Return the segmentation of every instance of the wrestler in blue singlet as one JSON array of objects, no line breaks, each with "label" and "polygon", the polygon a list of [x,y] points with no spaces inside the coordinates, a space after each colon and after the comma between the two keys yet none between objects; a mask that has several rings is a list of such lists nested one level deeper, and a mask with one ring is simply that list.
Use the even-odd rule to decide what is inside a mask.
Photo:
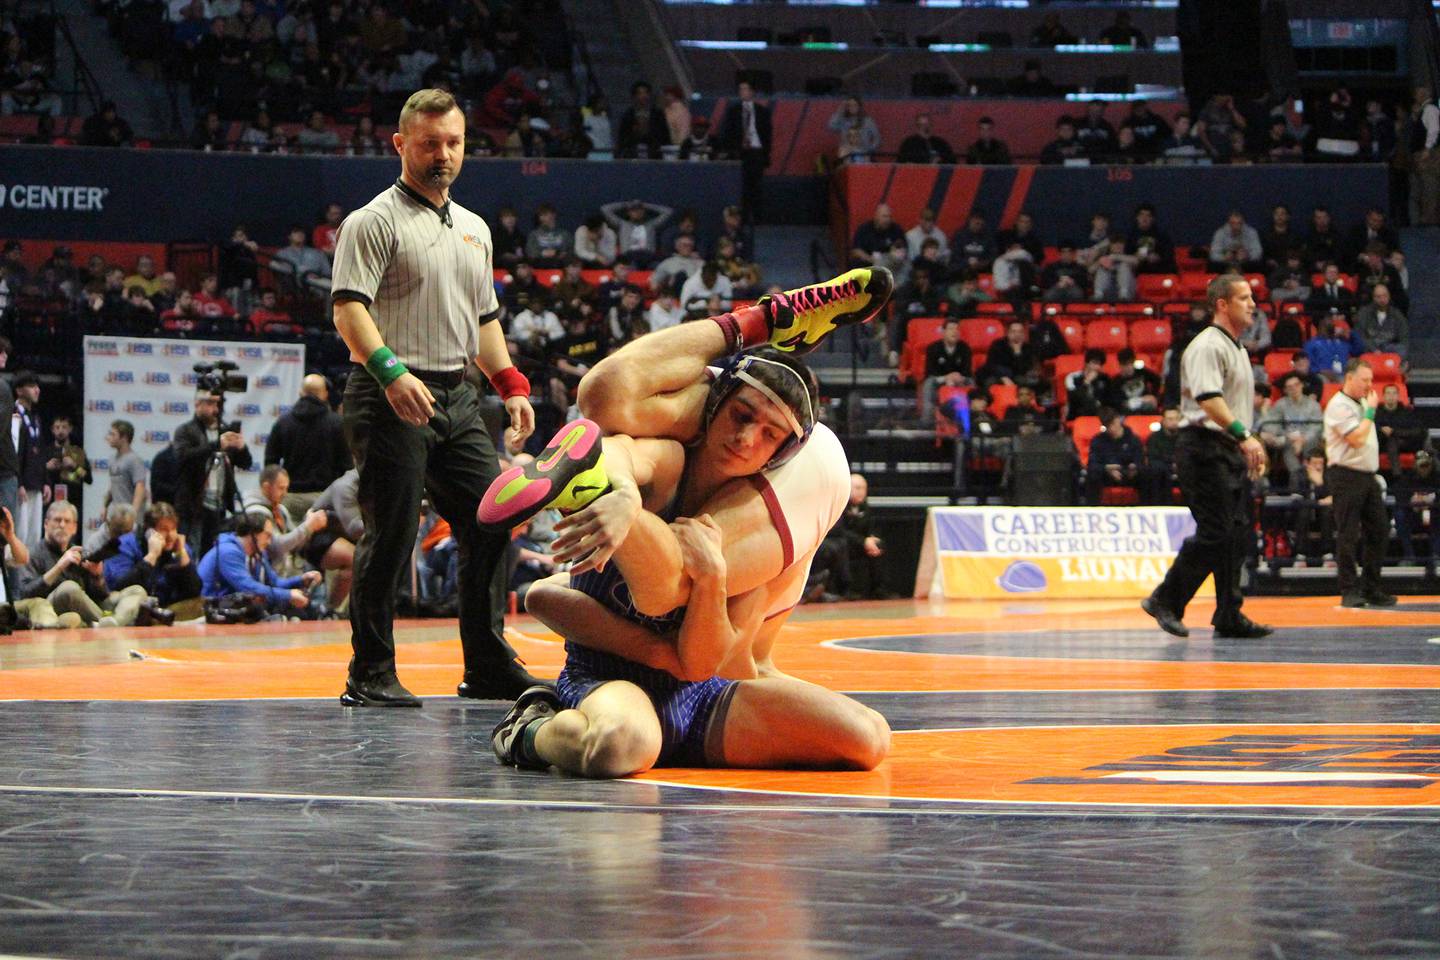
[{"label": "wrestler in blue singlet", "polygon": [[[736,682],[713,677],[703,681],[688,682],[615,655],[587,648],[567,639],[565,646],[567,661],[557,681],[557,690],[564,708],[575,708],[595,688],[606,682],[624,680],[639,686],[651,699],[662,727],[662,748],[656,766],[691,766],[720,765],[723,761],[722,720]],[[610,562],[603,571],[591,570],[571,577],[569,586],[591,597],[621,617],[663,637],[675,637],[686,613],[683,606],[655,618],[636,611],[628,586],[617,564]],[[689,458],[673,499],[657,515],[668,524],[678,515],[690,467]]]}]

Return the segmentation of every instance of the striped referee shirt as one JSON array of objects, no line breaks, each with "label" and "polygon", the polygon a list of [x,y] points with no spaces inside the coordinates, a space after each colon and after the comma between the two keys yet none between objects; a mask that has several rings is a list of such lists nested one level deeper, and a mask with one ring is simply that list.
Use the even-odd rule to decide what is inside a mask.
[{"label": "striped referee shirt", "polygon": [[1248,352],[1236,339],[1218,325],[1212,323],[1195,336],[1182,355],[1180,369],[1182,419],[1190,426],[1199,426],[1221,433],[1226,431],[1209,417],[1200,405],[1204,400],[1218,396],[1223,398],[1232,416],[1249,428],[1254,427],[1254,376]]},{"label": "striped referee shirt", "polygon": [[359,301],[367,307],[385,343],[402,363],[413,369],[448,372],[463,369],[479,352],[479,325],[495,320],[501,313],[493,282],[493,246],[489,227],[481,217],[450,200],[440,208],[399,179],[393,186],[344,218],[337,235],[332,285],[332,302]]}]

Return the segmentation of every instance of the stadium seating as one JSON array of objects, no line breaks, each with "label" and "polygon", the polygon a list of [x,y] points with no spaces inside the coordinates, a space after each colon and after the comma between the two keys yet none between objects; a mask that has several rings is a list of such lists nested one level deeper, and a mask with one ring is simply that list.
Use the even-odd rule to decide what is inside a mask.
[{"label": "stadium seating", "polygon": [[1403,359],[1399,354],[1378,352],[1371,352],[1360,355],[1362,359],[1370,363],[1374,373],[1374,381],[1377,390],[1390,383],[1398,383],[1403,381]]},{"label": "stadium seating", "polygon": [[990,412],[998,419],[1003,419],[1006,411],[1015,405],[1017,401],[1018,387],[1012,384],[996,384],[990,388]]},{"label": "stadium seating", "polygon": [[924,376],[925,353],[930,344],[937,341],[941,338],[945,317],[921,317],[909,319],[906,329],[906,338],[902,346],[898,372],[901,381],[906,383],[922,381]]},{"label": "stadium seating", "polygon": [[1084,347],[1085,325],[1080,319],[1068,316],[1055,317],[1055,322],[1072,353],[1083,353]]},{"label": "stadium seating", "polygon": [[[1180,277],[1176,274],[1142,274],[1137,279],[1138,295],[1144,300],[1153,302],[1172,298],[1180,289]],[[1184,307],[1188,312],[1188,303]]]},{"label": "stadium seating", "polygon": [[1067,427],[1073,440],[1082,467],[1088,467],[1088,458],[1091,444],[1094,438],[1101,432],[1102,425],[1098,416],[1082,416],[1074,418]]},{"label": "stadium seating", "polygon": [[1273,350],[1266,354],[1264,361],[1264,368],[1266,379],[1269,383],[1278,387],[1280,380],[1293,366],[1293,352],[1289,350]]},{"label": "stadium seating", "polygon": [[1163,354],[1169,347],[1172,336],[1172,325],[1168,319],[1158,318],[1145,318],[1133,321],[1130,326],[1129,335],[1130,346],[1138,353],[1152,354],[1157,353]]},{"label": "stadium seating", "polygon": [[977,361],[984,355],[994,341],[1004,335],[1005,323],[1001,320],[991,317],[976,317],[961,320],[959,326],[960,337],[970,348]]},{"label": "stadium seating", "polygon": [[1151,433],[1158,429],[1163,417],[1157,414],[1135,414],[1124,417],[1126,426],[1144,443]]},{"label": "stadium seating", "polygon": [[1085,347],[1102,349],[1108,353],[1115,352],[1126,347],[1130,341],[1127,325],[1122,320],[1100,320],[1088,324],[1085,329]]}]

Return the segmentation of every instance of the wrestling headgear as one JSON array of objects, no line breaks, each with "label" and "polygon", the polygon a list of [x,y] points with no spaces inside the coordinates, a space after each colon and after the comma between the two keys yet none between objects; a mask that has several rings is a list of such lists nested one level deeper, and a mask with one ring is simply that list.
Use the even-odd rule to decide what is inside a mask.
[{"label": "wrestling headgear", "polygon": [[[766,469],[780,466],[792,458],[810,437],[816,421],[815,411],[807,378],[793,364],[767,358],[751,352],[727,357],[718,368],[711,368],[714,375],[704,409],[703,428],[708,429],[720,407],[729,396],[742,385],[750,386],[764,395],[786,420],[793,431],[766,464]],[[796,406],[782,398],[781,391],[801,398]]]}]

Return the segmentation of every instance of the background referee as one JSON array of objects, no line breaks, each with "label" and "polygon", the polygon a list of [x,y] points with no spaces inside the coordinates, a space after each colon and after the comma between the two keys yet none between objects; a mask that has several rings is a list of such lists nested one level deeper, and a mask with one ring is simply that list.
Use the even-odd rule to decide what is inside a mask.
[{"label": "background referee", "polygon": [[342,704],[353,706],[421,706],[396,678],[393,621],[398,579],[412,553],[423,491],[450,525],[457,541],[459,621],[465,668],[461,697],[511,699],[537,681],[520,666],[501,633],[504,585],[498,578],[508,535],[482,533],[475,520],[479,498],[499,472],[494,443],[482,422],[477,394],[463,374],[473,359],[502,396],[517,444],[534,429],[528,382],[512,365],[497,316],[490,229],[479,216],[450,201],[449,188],[458,175],[464,154],[465,118],[450,93],[430,88],[413,94],[405,103],[393,141],[403,165],[400,180],[344,220],[338,234],[332,283],[335,325],[357,363],[344,394],[344,428],[359,474],[358,498],[366,529],[356,548],[350,612],[353,654]]},{"label": "background referee", "polygon": [[1251,286],[1238,274],[1223,274],[1211,280],[1205,297],[1213,320],[1185,348],[1180,364],[1182,430],[1176,444],[1175,463],[1182,494],[1196,521],[1196,532],[1184,542],[1164,580],[1141,605],[1169,634],[1189,636],[1182,621],[1186,607],[1208,574],[1214,573],[1217,606],[1212,621],[1215,637],[1257,638],[1269,635],[1271,628],[1254,623],[1241,612],[1240,569],[1252,531],[1250,479],[1260,477],[1267,459],[1263,444],[1252,432],[1254,377],[1249,355],[1237,338],[1250,324],[1255,307]]},{"label": "background referee", "polygon": [[[1378,401],[1373,386],[1373,371],[1368,362],[1356,358],[1348,361],[1341,390],[1334,394],[1325,409],[1323,419],[1327,465],[1325,481],[1332,494],[1336,534],[1337,571],[1343,607],[1394,606],[1398,600],[1381,589],[1380,572],[1391,526],[1378,476],[1379,448],[1374,419]],[[1363,573],[1357,586],[1355,568],[1358,545]]]}]

